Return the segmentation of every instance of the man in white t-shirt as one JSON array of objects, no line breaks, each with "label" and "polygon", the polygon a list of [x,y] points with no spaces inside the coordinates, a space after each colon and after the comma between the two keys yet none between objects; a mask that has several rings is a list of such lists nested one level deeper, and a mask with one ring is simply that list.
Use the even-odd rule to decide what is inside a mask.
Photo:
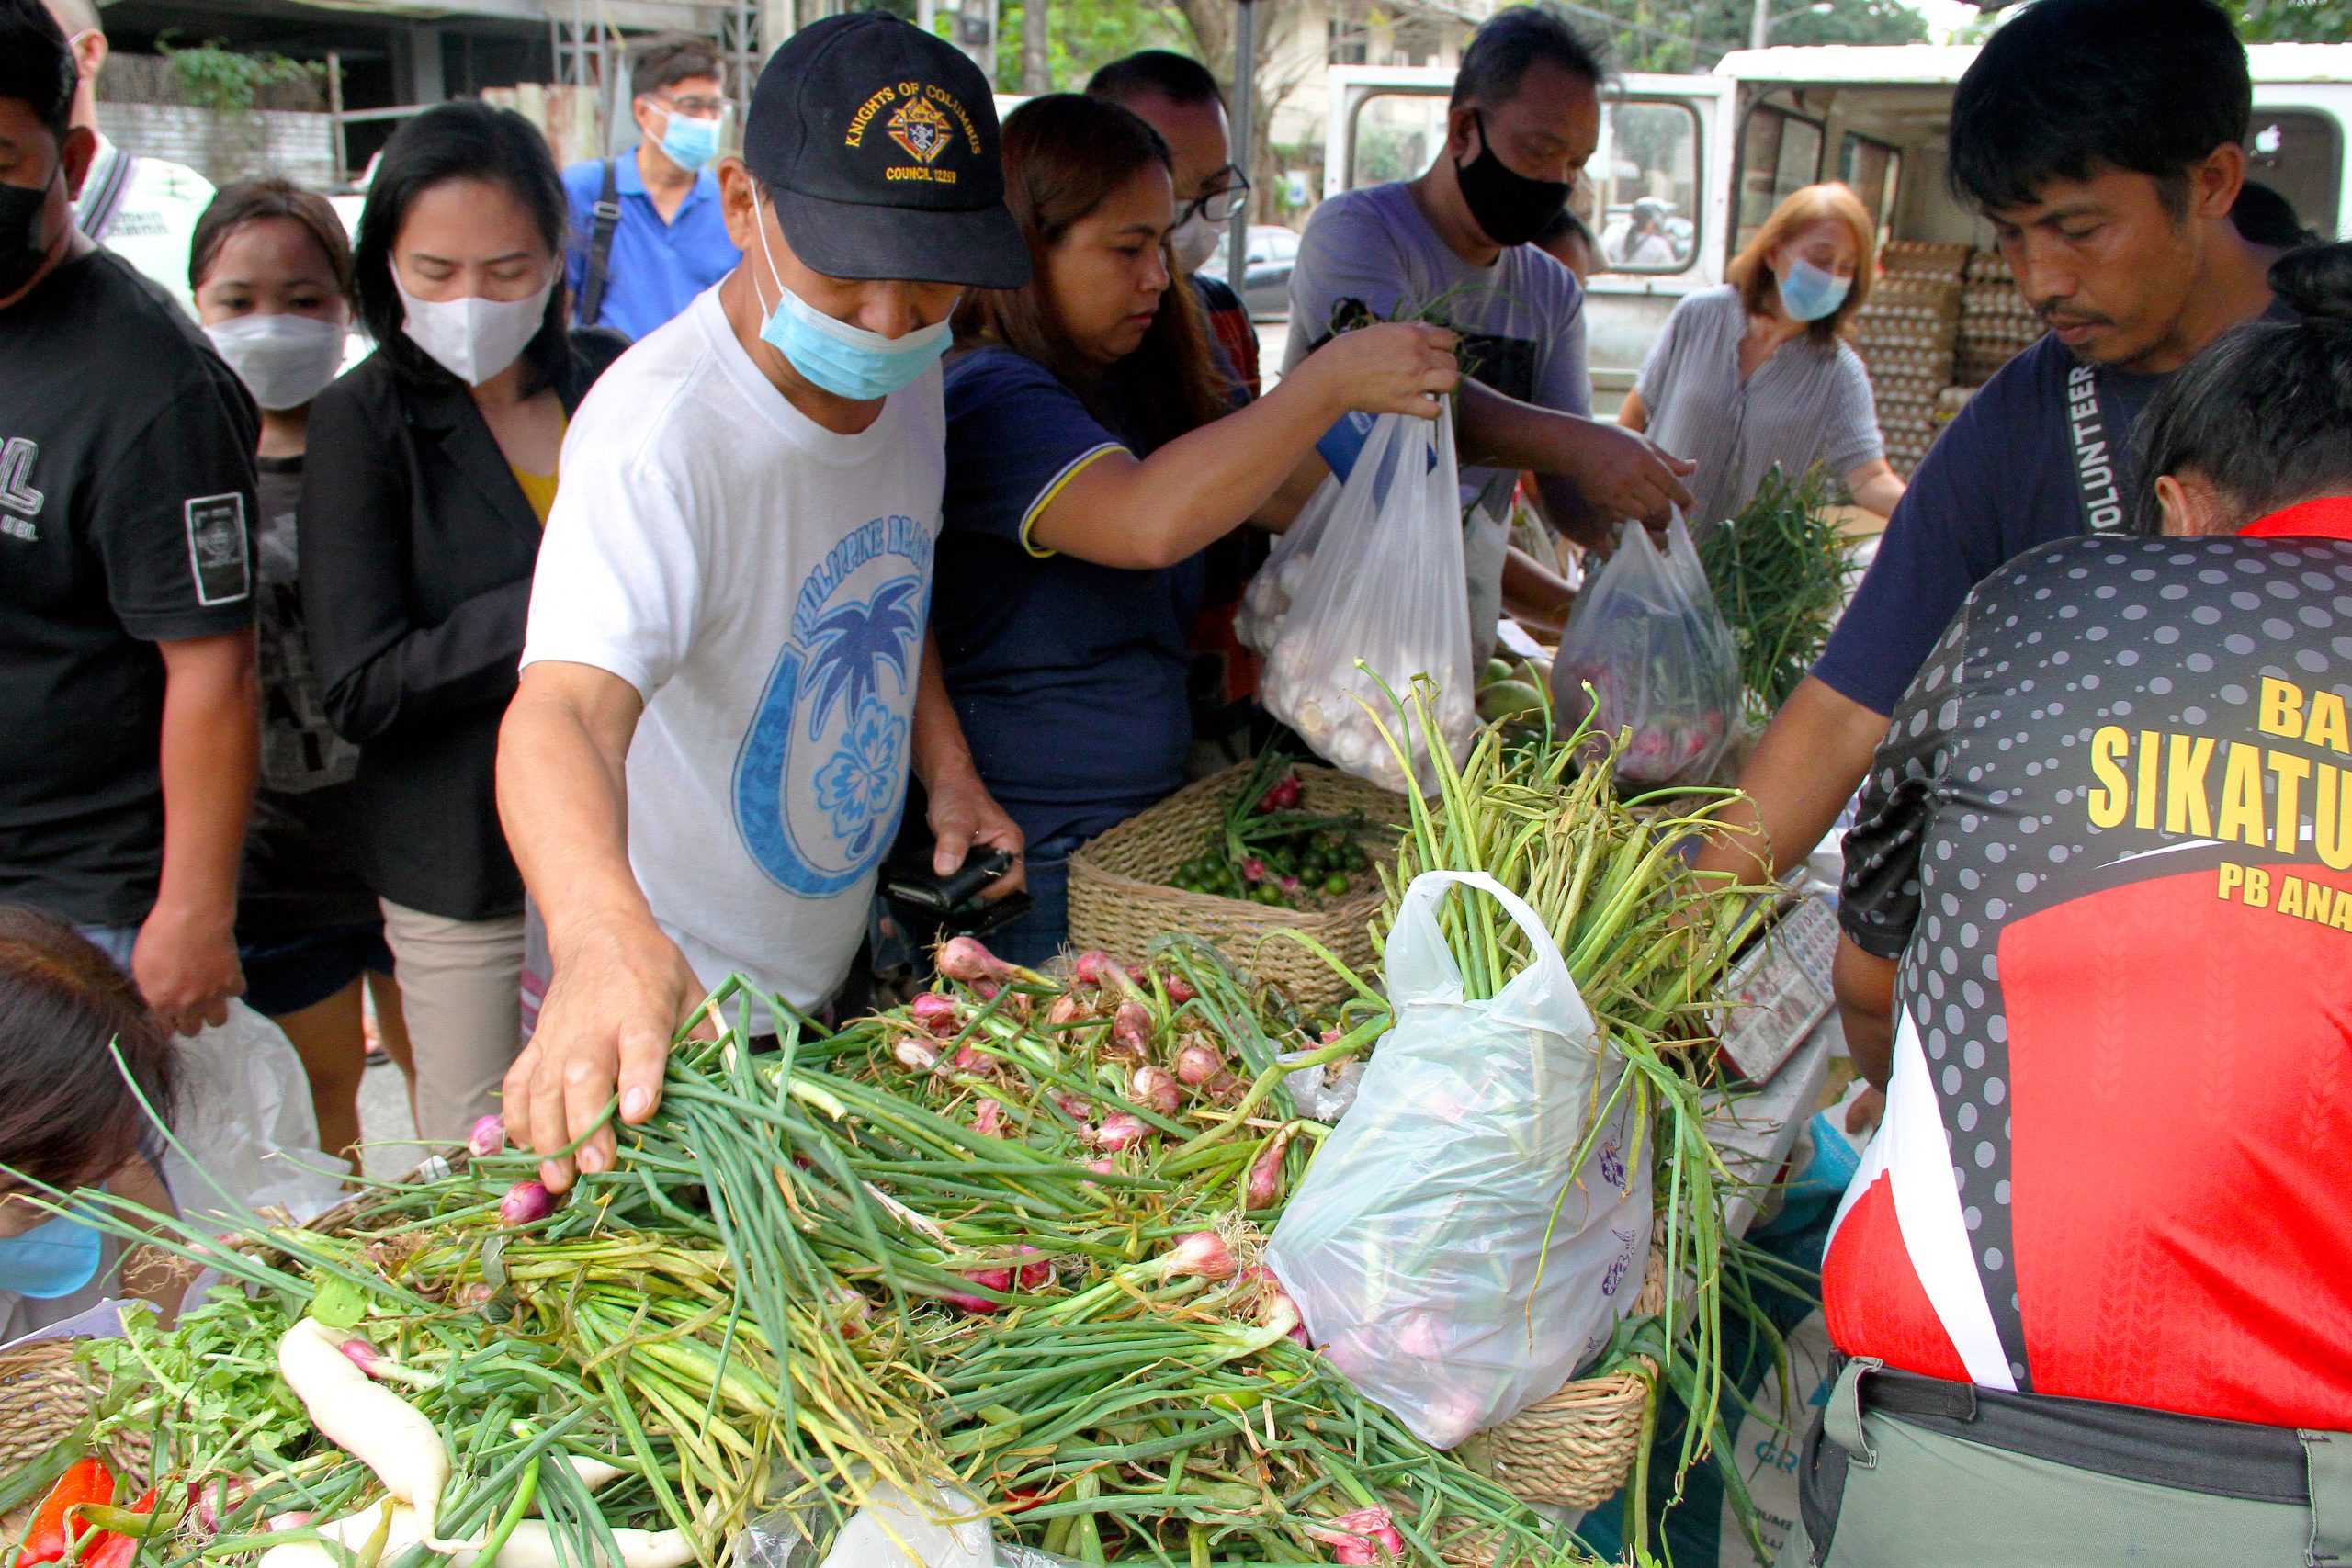
[{"label": "man in white t-shirt", "polygon": [[[979,784],[925,634],[945,467],[939,358],[961,288],[1024,283],[1029,254],[1003,203],[997,125],[987,84],[965,54],[907,24],[873,13],[828,18],[798,32],[768,62],[749,106],[742,156],[720,165],[721,209],[743,262],[614,365],[572,418],[535,581],[520,685],[502,731],[498,795],[508,837],[547,928],[554,972],[533,1040],[504,1080],[508,1131],[547,1156],[592,1125],[616,1091],[624,1122],[652,1112],[672,1034],[713,987],[736,971],[804,1011],[821,1009],[843,983],[865,932],[877,865],[896,835],[910,768],[924,784],[939,872],[954,871],[976,843],[1019,853],[1021,834]],[[581,1169],[609,1169],[615,1144],[606,1128],[579,1151]],[[542,1178],[560,1191],[573,1177],[571,1160],[546,1160]]]},{"label": "man in white t-shirt", "polygon": [[79,76],[72,122],[97,135],[97,150],[75,196],[74,220],[83,233],[118,255],[172,297],[192,318],[195,313],[187,266],[194,225],[215,194],[213,186],[195,170],[168,160],[133,154],[107,139],[98,126],[95,90],[109,50],[94,0],[47,0],[48,8],[67,38]]}]

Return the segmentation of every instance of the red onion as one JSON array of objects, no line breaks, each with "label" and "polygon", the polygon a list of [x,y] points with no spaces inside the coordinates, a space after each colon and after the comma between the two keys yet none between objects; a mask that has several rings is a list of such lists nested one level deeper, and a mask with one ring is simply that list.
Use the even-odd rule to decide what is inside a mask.
[{"label": "red onion", "polygon": [[476,1157],[488,1157],[501,1153],[506,1145],[506,1134],[503,1117],[495,1112],[480,1117],[470,1128],[468,1144],[469,1153]]},{"label": "red onion", "polygon": [[999,1138],[1006,1136],[1003,1110],[1000,1102],[990,1097],[978,1101],[975,1107],[974,1130],[982,1136]]},{"label": "red onion", "polygon": [[501,1220],[510,1225],[524,1225],[543,1218],[556,1209],[556,1200],[548,1189],[537,1179],[526,1179],[515,1183],[501,1200],[498,1211]]},{"label": "red onion", "polygon": [[[1001,1292],[1009,1291],[1012,1279],[1011,1270],[998,1269],[981,1269],[963,1272],[961,1278],[983,1289]],[[999,1303],[983,1297],[957,1292],[944,1292],[944,1299],[963,1310],[977,1314],[989,1314],[999,1310]]]},{"label": "red onion", "polygon": [[315,1517],[311,1512],[305,1510],[291,1510],[270,1516],[266,1521],[266,1532],[273,1533],[306,1529],[311,1526]]},{"label": "red onion", "polygon": [[1099,988],[1124,988],[1125,972],[1111,955],[1099,950],[1089,950],[1079,954],[1073,962],[1072,976],[1076,983]]},{"label": "red onion", "polygon": [[1120,1169],[1120,1163],[1115,1157],[1104,1156],[1089,1162],[1088,1168],[1098,1174],[1117,1174]]},{"label": "red onion", "polygon": [[1142,1143],[1152,1135],[1152,1130],[1138,1118],[1129,1113],[1121,1112],[1108,1116],[1091,1136],[1097,1146],[1110,1153],[1118,1153]]},{"label": "red onion", "polygon": [[1207,1086],[1225,1074],[1224,1056],[1214,1047],[1198,1040],[1185,1045],[1177,1055],[1176,1076],[1182,1084],[1195,1088]]},{"label": "red onion", "polygon": [[1091,1102],[1080,1096],[1068,1091],[1056,1090],[1051,1093],[1052,1100],[1064,1113],[1083,1126],[1090,1121],[1093,1108]]},{"label": "red onion", "polygon": [[1136,1054],[1148,1054],[1153,1032],[1152,1019],[1148,1010],[1138,1001],[1129,1000],[1122,1003],[1114,1015],[1112,1030],[1113,1043],[1120,1050]]},{"label": "red onion", "polygon": [[1130,1100],[1165,1117],[1173,1117],[1182,1106],[1182,1089],[1176,1078],[1165,1070],[1155,1066],[1146,1065],[1135,1068],[1130,1084]]},{"label": "red onion", "polygon": [[957,1051],[951,1064],[955,1070],[966,1072],[984,1072],[989,1070],[992,1065],[990,1059],[978,1049],[976,1044],[967,1040]]},{"label": "red onion", "polygon": [[900,1038],[892,1044],[892,1055],[900,1065],[916,1071],[929,1071],[936,1066],[940,1054],[937,1048],[915,1038]]},{"label": "red onion", "polygon": [[1016,1277],[1020,1288],[1024,1291],[1035,1291],[1051,1282],[1055,1272],[1053,1261],[1035,1247],[1023,1245],[1017,1248],[1017,1253],[1023,1258],[1035,1258],[1037,1261],[1019,1264]]},{"label": "red onion", "polygon": [[1204,1231],[1185,1234],[1161,1259],[1164,1276],[1193,1276],[1214,1281],[1234,1279],[1238,1266],[1227,1243],[1214,1231]]},{"label": "red onion", "polygon": [[1196,998],[1198,993],[1189,982],[1181,976],[1170,976],[1166,977],[1164,983],[1170,1004],[1181,1005]]},{"label": "red onion", "polygon": [[1281,1192],[1281,1170],[1283,1150],[1278,1142],[1267,1150],[1250,1168],[1247,1183],[1247,1207],[1252,1211],[1267,1209],[1275,1202]]},{"label": "red onion", "polygon": [[1065,992],[1051,1004],[1045,1018],[1045,1025],[1049,1030],[1061,1030],[1092,1017],[1091,1011],[1084,1001],[1073,993]]},{"label": "red onion", "polygon": [[933,993],[925,993],[915,998],[910,1005],[909,1013],[913,1021],[933,1034],[944,1038],[953,1036],[961,1027],[961,1010],[952,998]]},{"label": "red onion", "polygon": [[343,1341],[340,1347],[343,1353],[356,1367],[371,1379],[380,1380],[391,1361],[380,1348],[362,1337],[353,1337]]},{"label": "red onion", "polygon": [[1349,1568],[1368,1568],[1384,1561],[1402,1562],[1405,1545],[1387,1508],[1374,1506],[1340,1516],[1329,1521],[1329,1528],[1308,1527],[1309,1533],[1334,1548],[1334,1562]]},{"label": "red onion", "polygon": [[976,939],[958,935],[949,939],[939,947],[935,959],[935,965],[939,973],[950,979],[968,984],[985,980],[1002,981],[1015,977],[1015,967],[999,959]]}]

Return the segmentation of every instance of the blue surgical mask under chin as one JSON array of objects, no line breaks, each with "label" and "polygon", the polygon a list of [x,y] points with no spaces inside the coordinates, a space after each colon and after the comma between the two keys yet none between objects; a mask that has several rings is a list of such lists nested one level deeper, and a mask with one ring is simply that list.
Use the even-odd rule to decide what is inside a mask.
[{"label": "blue surgical mask under chin", "polygon": [[60,1214],[22,1234],[0,1239],[0,1290],[36,1299],[53,1299],[69,1295],[87,1286],[97,1274],[103,1257],[103,1239],[100,1233],[67,1216]]},{"label": "blue surgical mask under chin", "polygon": [[691,173],[699,172],[718,155],[724,119],[693,118],[673,109],[668,111],[664,130],[659,144],[663,153],[683,169]]},{"label": "blue surgical mask under chin", "polygon": [[1850,280],[1832,274],[1799,256],[1791,259],[1790,271],[1778,279],[1778,288],[1783,310],[1794,321],[1807,322],[1820,321],[1833,314],[1843,302],[1850,288]]},{"label": "blue surgical mask under chin", "polygon": [[948,318],[894,339],[834,319],[815,310],[784,286],[768,252],[763,226],[755,206],[754,219],[769,274],[781,298],[761,330],[761,339],[782,353],[798,373],[816,386],[837,396],[856,400],[878,400],[910,384],[944,355],[950,344],[951,325]]}]

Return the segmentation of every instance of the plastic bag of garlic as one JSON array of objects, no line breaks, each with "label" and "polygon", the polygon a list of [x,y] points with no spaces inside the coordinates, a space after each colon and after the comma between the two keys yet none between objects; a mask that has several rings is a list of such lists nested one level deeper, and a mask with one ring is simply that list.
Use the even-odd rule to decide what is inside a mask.
[{"label": "plastic bag of garlic", "polygon": [[[1419,724],[1408,724],[1396,704],[1418,676],[1434,682],[1437,736],[1459,761],[1476,725],[1457,473],[1449,408],[1432,421],[1395,414],[1380,415],[1343,483],[1329,480],[1299,520],[1316,526],[1289,560],[1272,558],[1259,577],[1274,579],[1261,610],[1283,598],[1260,688],[1265,706],[1330,763],[1392,790],[1435,788],[1435,776]],[[1410,750],[1412,779],[1400,764],[1389,736]]]}]

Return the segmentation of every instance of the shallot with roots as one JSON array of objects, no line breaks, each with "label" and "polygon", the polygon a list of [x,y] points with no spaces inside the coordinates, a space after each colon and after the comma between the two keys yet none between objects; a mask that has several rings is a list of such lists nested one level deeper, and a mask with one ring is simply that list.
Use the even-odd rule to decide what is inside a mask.
[{"label": "shallot with roots", "polygon": [[504,1195],[497,1207],[501,1220],[510,1225],[525,1225],[544,1218],[554,1212],[557,1201],[549,1190],[535,1178],[517,1181]]},{"label": "shallot with roots", "polygon": [[1135,1068],[1130,1084],[1130,1100],[1164,1117],[1173,1117],[1180,1110],[1182,1100],[1182,1087],[1175,1077],[1160,1067],[1146,1065]]},{"label": "shallot with roots", "polygon": [[1092,1142],[1104,1152],[1115,1154],[1136,1146],[1153,1135],[1153,1130],[1138,1118],[1129,1113],[1120,1112],[1108,1116],[1091,1134]]},{"label": "shallot with roots", "polygon": [[961,1027],[961,1010],[953,998],[934,993],[925,993],[915,998],[909,1007],[909,1017],[931,1033],[944,1038],[955,1036]]},{"label": "shallot with roots", "polygon": [[1114,1015],[1112,1029],[1113,1044],[1116,1049],[1134,1055],[1144,1055],[1148,1054],[1153,1030],[1152,1017],[1148,1010],[1139,1001],[1128,1000],[1121,1004]]},{"label": "shallot with roots", "polygon": [[470,1128],[468,1143],[469,1153],[475,1157],[488,1157],[501,1153],[506,1145],[506,1134],[503,1117],[495,1112],[480,1117]]},{"label": "shallot with roots", "polygon": [[1024,971],[994,956],[980,942],[969,937],[956,936],[942,943],[936,953],[935,965],[939,973],[950,979],[969,985],[989,980],[999,984],[1025,977]]}]

